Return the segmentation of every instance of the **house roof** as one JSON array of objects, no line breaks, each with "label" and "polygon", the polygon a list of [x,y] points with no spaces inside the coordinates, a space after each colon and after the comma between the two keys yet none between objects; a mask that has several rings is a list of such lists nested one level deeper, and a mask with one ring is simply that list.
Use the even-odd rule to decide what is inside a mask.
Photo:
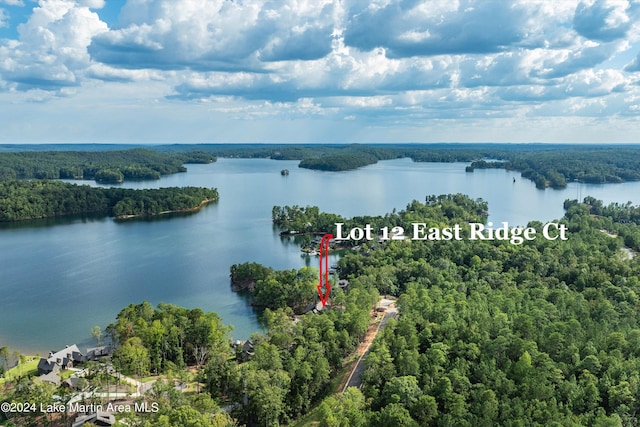
[{"label": "house roof", "polygon": [[51,352],[47,358],[42,358],[39,360],[37,368],[39,373],[48,373],[54,370],[56,365],[61,366],[68,366],[69,361],[74,363],[83,361],[84,357],[76,345],[71,345],[55,353]]},{"label": "house roof", "polygon": [[105,346],[100,346],[91,348],[87,348],[86,355],[87,360],[92,360],[102,356],[106,356],[110,354],[111,352],[111,346],[109,345],[103,345]]},{"label": "house roof", "polygon": [[115,419],[114,415],[107,412],[102,411],[98,411],[95,413],[78,416],[72,425],[72,427],[80,427],[87,423],[91,423],[98,426],[111,426],[115,424]]},{"label": "house roof", "polygon": [[45,374],[38,377],[41,381],[46,382],[52,383],[56,385],[60,385],[61,379],[55,372],[50,372],[47,374]]},{"label": "house roof", "polygon": [[78,389],[79,387],[80,382],[80,378],[74,377],[70,377],[62,382],[62,386],[66,386],[73,389]]},{"label": "house roof", "polygon": [[47,359],[47,361],[55,363],[59,360],[65,361],[65,359],[69,360],[73,360],[75,362],[81,362],[83,359],[83,355],[80,351],[78,347],[74,344],[63,349],[57,352],[50,355]]},{"label": "house roof", "polygon": [[242,347],[244,352],[250,355],[253,355],[254,347],[254,345],[252,341],[250,340],[248,340],[244,342],[243,347]]},{"label": "house roof", "polygon": [[49,362],[47,359],[41,358],[38,363],[38,364],[37,368],[39,372],[48,371],[52,371],[52,366],[56,363],[54,362]]}]

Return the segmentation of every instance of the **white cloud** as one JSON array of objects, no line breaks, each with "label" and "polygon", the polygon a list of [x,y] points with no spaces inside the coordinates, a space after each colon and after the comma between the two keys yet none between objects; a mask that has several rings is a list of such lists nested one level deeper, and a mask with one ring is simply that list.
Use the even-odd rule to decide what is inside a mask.
[{"label": "white cloud", "polygon": [[564,83],[565,91],[569,94],[574,96],[589,97],[599,97],[616,92],[624,92],[625,86],[628,82],[624,75],[620,72],[615,70],[585,70],[568,77]]},{"label": "white cloud", "polygon": [[387,49],[388,55],[395,57],[406,57],[445,54],[481,54],[504,51],[510,47],[532,42],[530,23],[527,18],[527,10],[516,3],[506,2],[476,2],[469,0],[462,0],[458,2],[439,2],[435,4],[403,0],[389,1],[385,6],[373,9],[361,2],[354,2],[349,9],[349,21],[345,31],[345,44],[364,50],[369,50],[381,47]]},{"label": "white cloud", "polygon": [[133,70],[116,68],[100,63],[96,63],[89,66],[86,71],[86,76],[95,79],[105,81],[123,81],[121,82],[132,81],[165,80],[161,73],[154,70],[145,69],[143,70]]},{"label": "white cloud", "polygon": [[116,66],[129,68],[192,69],[209,70],[259,70],[265,67],[264,62],[317,59],[330,53],[338,2],[326,0],[292,0],[279,2],[249,1],[240,2],[201,0],[160,0],[153,2],[133,0],[128,2],[121,12],[121,28],[96,37],[91,47],[92,56],[97,60]]},{"label": "white cloud", "polygon": [[631,4],[626,0],[591,0],[581,2],[576,9],[573,21],[573,25],[576,31],[586,38],[603,41],[611,41],[624,37],[631,26],[631,16],[637,16],[638,6],[635,2]]},{"label": "white cloud", "polygon": [[100,20],[97,14],[71,0],[41,0],[38,7],[34,8],[31,16],[27,22],[18,26],[19,40],[7,43],[0,47],[0,73],[5,80],[21,89],[41,88],[54,90],[79,84],[79,75],[90,62],[87,48],[93,36],[107,30],[106,24]]}]

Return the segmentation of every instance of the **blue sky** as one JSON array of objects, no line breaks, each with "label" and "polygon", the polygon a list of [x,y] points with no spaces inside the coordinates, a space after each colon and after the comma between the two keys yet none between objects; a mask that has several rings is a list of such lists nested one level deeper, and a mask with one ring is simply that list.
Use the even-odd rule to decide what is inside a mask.
[{"label": "blue sky", "polygon": [[174,143],[185,142],[640,142],[640,0],[365,0],[0,0],[0,143],[89,142]]}]

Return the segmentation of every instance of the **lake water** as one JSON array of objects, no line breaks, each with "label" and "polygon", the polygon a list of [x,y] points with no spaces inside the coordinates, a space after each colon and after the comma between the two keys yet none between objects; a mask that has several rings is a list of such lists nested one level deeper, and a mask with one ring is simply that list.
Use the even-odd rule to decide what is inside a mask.
[{"label": "lake water", "polygon": [[[489,201],[490,221],[524,225],[530,220],[548,221],[563,216],[563,200],[591,195],[606,202],[640,202],[640,182],[603,185],[570,184],[565,190],[538,190],[531,181],[522,178],[516,173],[490,169],[466,173],[462,163],[415,163],[408,159],[385,161],[354,171],[333,173],[299,169],[296,161],[276,161],[265,159],[219,159],[217,163],[206,165],[187,165],[189,172],[165,177],[158,181],[129,183],[122,186],[133,188],[154,188],[170,186],[202,186],[219,188],[220,200],[191,215],[156,219],[117,222],[110,218],[73,218],[0,225],[0,344],[26,352],[46,352],[76,343],[82,348],[91,345],[90,328],[95,325],[105,326],[114,321],[117,313],[128,304],[148,301],[154,304],[165,302],[219,313],[225,323],[234,325],[233,338],[244,339],[261,328],[246,298],[230,291],[229,268],[231,264],[254,261],[279,269],[316,265],[318,258],[303,258],[296,245],[281,240],[271,223],[271,210],[274,205],[317,205],[323,210],[347,216],[383,214],[404,207],[414,199],[423,200],[429,194],[462,193]],[[290,176],[280,176],[280,169],[290,169]]]}]

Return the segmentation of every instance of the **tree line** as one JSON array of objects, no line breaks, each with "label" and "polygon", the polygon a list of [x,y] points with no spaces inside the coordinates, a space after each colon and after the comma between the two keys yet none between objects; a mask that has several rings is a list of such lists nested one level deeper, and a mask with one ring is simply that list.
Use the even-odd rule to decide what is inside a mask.
[{"label": "tree line", "polygon": [[502,161],[489,161],[482,159],[478,159],[472,162],[467,171],[471,172],[475,169],[501,168],[520,172],[523,177],[532,180],[540,190],[547,187],[558,188],[565,188],[568,182],[597,183],[616,183],[640,180],[640,162],[638,147],[614,147],[610,146],[600,147],[571,146],[563,147],[552,146],[548,148],[529,152],[516,150],[496,152],[494,156]]},{"label": "tree line", "polygon": [[208,153],[200,152],[194,152],[167,154],[147,149],[137,148],[129,150],[103,151],[34,151],[4,152],[0,153],[0,180],[21,179],[93,179],[99,182],[116,183],[128,180],[158,179],[163,175],[187,171],[183,163],[210,163],[215,161],[216,157]]},{"label": "tree line", "polygon": [[197,208],[204,202],[219,200],[217,189],[190,187],[179,188],[175,187],[139,190],[118,188],[100,188],[46,180],[16,181],[0,181],[0,222],[7,222],[56,217],[70,215],[95,213],[118,217],[155,215],[169,211],[182,211]]},{"label": "tree line", "polygon": [[272,310],[289,307],[297,314],[303,314],[313,307],[317,301],[316,288],[318,284],[318,271],[305,266],[299,270],[274,270],[256,263],[243,263],[231,265],[231,282],[240,290],[249,290],[252,297],[252,305],[261,309],[268,308]]}]

